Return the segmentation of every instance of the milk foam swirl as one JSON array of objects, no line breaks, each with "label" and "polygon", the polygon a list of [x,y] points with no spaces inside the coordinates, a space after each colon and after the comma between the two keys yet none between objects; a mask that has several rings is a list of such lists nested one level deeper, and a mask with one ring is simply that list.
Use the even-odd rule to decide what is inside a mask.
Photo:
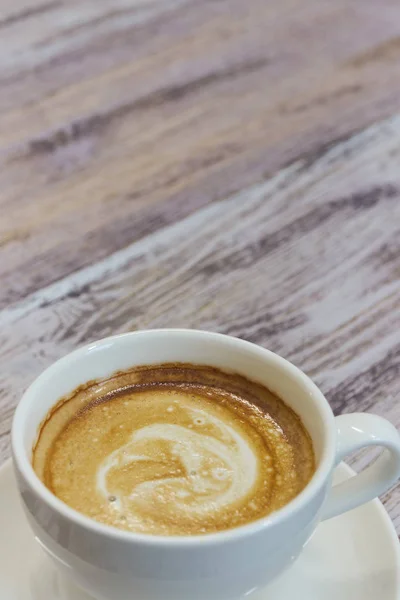
[{"label": "milk foam swirl", "polygon": [[[168,423],[157,423],[146,426],[134,431],[128,443],[114,451],[107,457],[97,470],[97,490],[106,500],[111,502],[112,508],[139,524],[141,509],[145,508],[147,514],[161,510],[189,518],[211,515],[232,505],[247,497],[256,481],[258,472],[258,459],[245,437],[222,420],[204,411],[193,408],[186,408],[192,424],[185,426]],[[110,484],[112,474],[123,469],[132,469],[145,462],[156,465],[161,462],[169,471],[167,476],[159,478],[151,478],[134,485],[128,494],[122,494]],[[211,426],[216,436],[195,431],[194,427],[204,425]]]},{"label": "milk foam swirl", "polygon": [[285,505],[303,489],[315,471],[315,459],[311,439],[296,414],[279,398],[268,389],[237,374],[201,365],[167,363],[139,367],[115,374],[106,380],[89,382],[58,402],[48,414],[39,431],[32,461],[35,472],[52,493],[72,508],[97,521],[127,531],[153,535],[193,535],[217,532],[246,524],[269,514]]}]

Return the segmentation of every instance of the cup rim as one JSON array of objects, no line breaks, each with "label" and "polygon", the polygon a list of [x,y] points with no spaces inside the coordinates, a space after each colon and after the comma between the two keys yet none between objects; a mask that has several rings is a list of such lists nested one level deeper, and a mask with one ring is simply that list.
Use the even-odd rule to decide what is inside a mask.
[{"label": "cup rim", "polygon": [[[274,527],[295,513],[301,510],[323,486],[335,462],[336,440],[336,432],[333,413],[327,400],[317,386],[304,372],[287,360],[266,348],[245,340],[224,334],[193,329],[177,328],[162,328],[158,329],[141,330],[109,336],[84,345],[67,354],[53,363],[42,372],[25,391],[16,408],[12,424],[11,437],[12,457],[16,467],[31,488],[47,506],[67,520],[91,532],[116,540],[150,546],[179,547],[190,547],[198,545],[225,543]],[[178,535],[168,536],[131,532],[98,522],[70,507],[51,492],[36,474],[24,446],[21,423],[32,405],[35,395],[54,369],[62,369],[72,358],[125,338],[136,336],[156,336],[161,334],[165,335],[176,334],[193,336],[218,340],[244,348],[248,348],[284,368],[308,387],[311,395],[317,400],[323,419],[326,440],[319,463],[311,479],[303,490],[294,498],[281,508],[266,516],[246,524],[217,532],[194,535]]]}]

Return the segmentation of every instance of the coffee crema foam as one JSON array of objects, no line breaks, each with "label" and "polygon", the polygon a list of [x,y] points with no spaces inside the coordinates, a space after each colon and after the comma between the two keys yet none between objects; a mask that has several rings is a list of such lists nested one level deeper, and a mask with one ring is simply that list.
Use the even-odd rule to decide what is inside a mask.
[{"label": "coffee crema foam", "polygon": [[281,400],[264,387],[236,374],[226,373],[210,367],[180,364],[166,364],[139,368],[115,375],[104,381],[90,382],[59,402],[42,424],[33,454],[33,467],[46,486],[59,498],[76,510],[103,523],[135,532],[163,535],[191,535],[221,531],[256,520],[285,505],[303,489],[315,470],[314,454],[310,437],[296,414]]}]

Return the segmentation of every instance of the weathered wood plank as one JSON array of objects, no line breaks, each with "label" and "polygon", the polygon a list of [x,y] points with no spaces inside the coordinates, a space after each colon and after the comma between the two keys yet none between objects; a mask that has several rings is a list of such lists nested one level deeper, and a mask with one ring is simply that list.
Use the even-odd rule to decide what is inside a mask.
[{"label": "weathered wood plank", "polygon": [[255,183],[293,159],[392,113],[400,107],[400,79],[397,72],[400,53],[400,4],[394,0],[352,2],[322,0],[282,0],[278,2],[230,0],[196,2],[192,0],[146,1],[110,0],[58,1],[7,0],[1,6],[0,32],[0,303],[3,307],[52,282],[194,212],[201,207]]},{"label": "weathered wood plank", "polygon": [[[135,243],[121,251],[38,292],[0,312],[0,416],[0,459],[9,456],[8,437],[12,410],[25,386],[48,364],[81,343],[113,333],[148,327],[182,326],[217,330],[250,339],[284,355],[310,374],[326,394],[336,413],[367,409],[385,415],[400,427],[399,393],[400,347],[398,334],[400,322],[400,117],[396,117],[328,150],[322,157],[301,160],[273,177],[243,190]],[[400,532],[399,487],[384,498]],[[370,451],[352,460],[359,466],[371,458]]]}]

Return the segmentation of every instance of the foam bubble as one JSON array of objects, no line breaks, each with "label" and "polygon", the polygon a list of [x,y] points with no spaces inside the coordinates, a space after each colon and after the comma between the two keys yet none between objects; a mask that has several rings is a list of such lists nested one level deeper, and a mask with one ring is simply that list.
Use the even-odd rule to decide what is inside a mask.
[{"label": "foam bubble", "polygon": [[216,479],[223,481],[229,478],[229,471],[225,469],[221,468],[215,468],[213,469],[212,470],[212,476]]},{"label": "foam bubble", "polygon": [[188,491],[184,490],[179,490],[176,492],[176,496],[179,498],[186,498],[190,495]]}]

